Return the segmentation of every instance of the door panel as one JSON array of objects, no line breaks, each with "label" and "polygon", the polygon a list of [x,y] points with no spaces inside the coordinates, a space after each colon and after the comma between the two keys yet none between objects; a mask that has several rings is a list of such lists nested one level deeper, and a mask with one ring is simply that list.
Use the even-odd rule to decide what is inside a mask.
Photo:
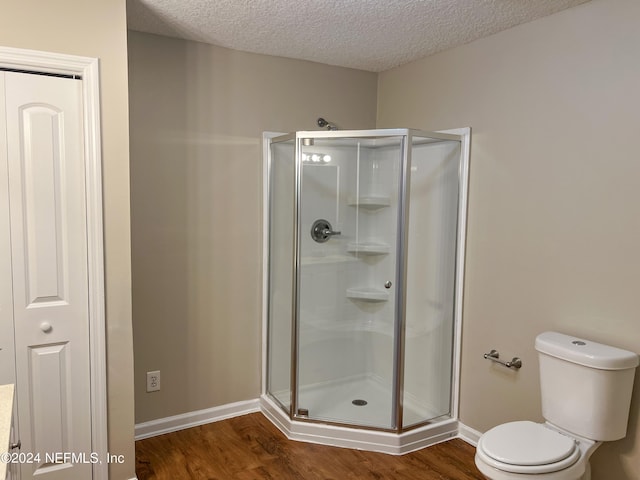
[{"label": "door panel", "polygon": [[[87,463],[71,463],[67,457],[60,463],[50,463],[46,455],[61,452],[90,455],[91,449],[90,379],[85,179],[82,137],[81,83],[77,80],[16,73],[5,73],[7,153],[11,238],[11,251],[19,429],[23,452],[41,453],[41,464],[21,464],[22,479],[37,477],[46,480],[91,479],[91,465]],[[8,202],[5,196],[0,202]]]},{"label": "door panel", "polygon": [[397,280],[396,245],[402,148],[402,137],[392,137],[386,140],[371,138],[344,138],[337,142],[332,139],[314,138],[310,145],[302,145],[300,203],[297,334],[298,348],[296,417],[349,425],[355,425],[387,429],[396,429],[395,399],[397,392],[395,333],[396,319],[395,312]]},{"label": "door panel", "polygon": [[27,305],[31,307],[40,304],[61,301],[65,301],[68,278],[67,259],[65,250],[69,240],[66,236],[68,219],[62,210],[66,208],[67,200],[64,194],[61,175],[65,168],[64,135],[63,127],[64,123],[63,112],[47,105],[28,105],[19,109],[18,118],[21,123],[20,141],[22,174],[20,180],[20,190],[23,196],[22,213],[24,220],[23,244],[25,263]]},{"label": "door panel", "polygon": [[65,414],[69,412],[69,399],[67,395],[69,360],[69,352],[68,343],[54,345],[38,346],[29,348],[30,357],[29,374],[29,384],[34,398],[46,398],[47,402],[33,402],[32,421],[34,433],[34,447],[36,451],[53,452],[62,452],[69,451],[67,433],[71,430],[70,419]]}]

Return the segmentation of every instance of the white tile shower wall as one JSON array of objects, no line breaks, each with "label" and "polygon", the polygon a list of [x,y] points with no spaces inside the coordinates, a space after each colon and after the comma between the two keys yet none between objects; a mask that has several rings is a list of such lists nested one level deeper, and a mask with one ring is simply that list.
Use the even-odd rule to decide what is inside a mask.
[{"label": "white tile shower wall", "polygon": [[[322,153],[332,155],[330,164],[305,164],[303,168],[301,247],[302,266],[301,283],[301,340],[299,377],[301,386],[360,376],[376,375],[390,382],[392,359],[393,294],[387,302],[374,303],[347,298],[347,289],[353,287],[375,288],[383,290],[386,279],[394,282],[395,262],[395,235],[397,203],[376,212],[348,204],[356,196],[384,195],[397,197],[397,165],[401,156],[397,144],[392,154],[380,155],[376,149],[360,147],[356,141],[337,147],[327,145],[328,141],[316,141],[314,146],[305,148],[304,153]],[[310,235],[311,224],[318,218],[327,219],[341,234],[324,243],[313,242]],[[347,244],[364,241],[389,244],[390,254],[368,256],[347,252]],[[379,364],[385,368],[374,369]]]},{"label": "white tile shower wall", "polygon": [[363,240],[389,245],[389,254],[368,256],[363,257],[363,261],[368,264],[368,285],[373,288],[385,290],[384,285],[388,280],[393,284],[389,290],[389,301],[379,304],[372,304],[368,320],[372,325],[370,339],[369,372],[381,379],[382,383],[392,388],[394,373],[394,330],[396,291],[398,286],[396,278],[396,252],[398,233],[398,204],[402,155],[399,143],[369,150],[368,164],[363,169],[367,174],[363,182],[363,190],[366,195],[385,197],[389,198],[389,206],[372,210],[361,208],[360,224],[363,234]]},{"label": "white tile shower wall", "polygon": [[[316,140],[315,146],[303,148],[305,154],[327,154],[331,156],[331,163],[303,163],[301,202],[301,236],[300,240],[301,256],[299,355],[298,376],[300,389],[311,386],[362,374],[365,369],[361,353],[364,348],[360,343],[359,333],[349,329],[348,301],[345,295],[347,287],[347,273],[351,268],[358,267],[353,257],[346,252],[346,244],[352,240],[353,232],[346,203],[350,163],[353,163],[353,148],[336,148],[325,140]],[[327,242],[319,243],[313,240],[310,233],[313,222],[319,219],[328,220],[335,231],[340,231],[341,235],[331,237]]]}]

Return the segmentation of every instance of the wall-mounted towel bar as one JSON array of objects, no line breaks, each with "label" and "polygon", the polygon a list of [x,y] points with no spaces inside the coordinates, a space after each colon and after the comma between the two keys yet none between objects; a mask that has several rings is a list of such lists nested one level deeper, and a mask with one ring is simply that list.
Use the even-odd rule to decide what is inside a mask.
[{"label": "wall-mounted towel bar", "polygon": [[515,370],[522,368],[522,363],[521,359],[517,357],[513,357],[511,361],[504,361],[499,358],[499,352],[493,349],[488,353],[484,353],[484,358],[500,364],[508,368],[517,369]]}]

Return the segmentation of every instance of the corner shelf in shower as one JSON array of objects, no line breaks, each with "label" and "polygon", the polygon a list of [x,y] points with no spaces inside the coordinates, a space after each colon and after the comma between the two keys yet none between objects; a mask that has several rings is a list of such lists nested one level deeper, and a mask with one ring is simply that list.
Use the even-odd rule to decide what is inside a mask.
[{"label": "corner shelf in shower", "polygon": [[[393,322],[387,322],[379,320],[369,321],[360,319],[358,320],[342,320],[339,322],[334,321],[318,322],[303,325],[305,329],[314,329],[322,332],[326,335],[318,337],[325,339],[329,336],[335,334],[342,337],[347,333],[356,332],[368,332],[393,337],[394,333]],[[305,347],[314,341],[312,336],[307,336],[308,343],[305,342]]]},{"label": "corner shelf in shower", "polygon": [[347,245],[347,251],[351,253],[367,255],[379,255],[388,254],[390,251],[390,245],[381,243],[371,242],[352,242]]},{"label": "corner shelf in shower", "polygon": [[358,260],[349,255],[343,255],[335,254],[333,255],[321,255],[317,256],[309,255],[301,257],[301,265],[304,266],[312,265],[329,264],[341,263],[350,262],[354,262]]},{"label": "corner shelf in shower", "polygon": [[370,210],[374,210],[390,206],[390,197],[383,195],[364,195],[366,196],[354,197],[356,196],[349,197],[347,201],[348,205],[362,208]]},{"label": "corner shelf in shower", "polygon": [[384,290],[368,287],[355,287],[347,289],[346,294],[347,298],[369,302],[384,302],[388,301],[389,297],[389,292]]},{"label": "corner shelf in shower", "polygon": [[[389,319],[388,321],[377,319],[372,321],[359,319],[352,319],[348,320],[340,319],[339,321],[334,319],[333,321],[318,321],[320,320],[308,321],[302,320],[305,329],[310,329],[324,332],[328,334],[335,332],[341,336],[348,332],[368,332],[394,337],[394,329],[393,320]],[[430,322],[425,325],[407,325],[405,328],[405,338],[419,338],[436,334],[435,330],[442,325],[442,319]],[[326,339],[326,335],[319,338]],[[316,340],[309,340],[310,336],[307,340],[312,341]]]}]

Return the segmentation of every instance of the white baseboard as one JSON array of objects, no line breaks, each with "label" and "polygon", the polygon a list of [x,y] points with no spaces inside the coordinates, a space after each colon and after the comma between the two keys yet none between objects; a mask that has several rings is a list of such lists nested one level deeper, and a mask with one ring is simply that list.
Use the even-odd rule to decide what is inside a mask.
[{"label": "white baseboard", "polygon": [[180,430],[223,420],[230,418],[260,411],[260,406],[258,398],[252,400],[244,401],[227,404],[211,408],[163,418],[141,423],[135,425],[135,440],[139,440]]},{"label": "white baseboard", "polygon": [[482,435],[482,433],[463,424],[459,422],[458,429],[458,437],[468,443],[474,446],[477,446],[478,441]]},{"label": "white baseboard", "polygon": [[[265,407],[261,409],[260,398],[223,405],[211,408],[163,418],[142,423],[135,425],[135,441],[184,429],[215,422],[250,413],[258,412],[262,410],[272,421],[276,420]],[[457,437],[476,447],[482,433],[463,424],[458,421],[457,432]],[[282,426],[275,422],[274,423],[282,430]],[[136,480],[135,477],[129,480]],[[299,440],[303,438],[293,438]]]}]

